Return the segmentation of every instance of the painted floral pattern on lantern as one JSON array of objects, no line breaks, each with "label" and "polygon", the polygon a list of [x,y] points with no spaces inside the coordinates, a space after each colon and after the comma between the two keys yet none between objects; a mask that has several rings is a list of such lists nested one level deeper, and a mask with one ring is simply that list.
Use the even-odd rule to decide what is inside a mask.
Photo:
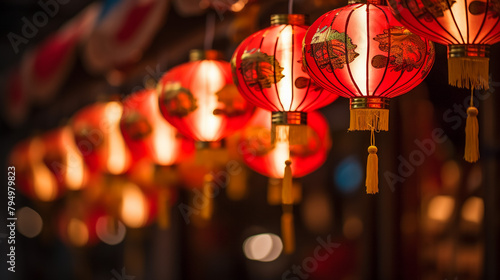
[{"label": "painted floral pattern on lantern", "polygon": [[235,84],[228,84],[222,88],[222,89],[215,93],[218,98],[218,101],[221,106],[214,110],[213,113],[215,115],[225,115],[229,117],[233,117],[243,115],[248,111],[249,105],[239,92]]},{"label": "painted floral pattern on lantern", "polygon": [[196,100],[190,90],[185,88],[181,87],[180,83],[170,83],[165,86],[165,93],[162,100],[168,113],[173,116],[177,116],[182,117],[186,116],[197,109]]},{"label": "painted floral pattern on lantern", "polygon": [[342,69],[346,63],[351,63],[360,54],[355,52],[357,45],[353,44],[351,39],[345,32],[341,33],[336,30],[332,30],[331,27],[325,26],[316,31],[311,42],[311,49],[309,50],[309,54],[314,57],[321,69],[326,69],[329,73],[336,69]]},{"label": "painted floral pattern on lantern", "polygon": [[152,127],[144,116],[136,112],[132,112],[127,115],[124,120],[124,128],[126,132],[130,136],[132,140],[139,140],[143,139],[149,135],[152,131]]},{"label": "painted floral pattern on lantern", "polygon": [[395,71],[412,71],[421,67],[425,61],[426,55],[426,44],[419,36],[412,33],[409,30],[402,26],[396,26],[384,30],[382,34],[379,34],[373,39],[379,43],[379,49],[390,54],[390,58],[384,55],[375,55],[372,59],[372,67],[382,69],[387,66]]},{"label": "painted floral pattern on lantern", "polygon": [[257,90],[261,90],[265,88],[271,88],[272,85],[278,83],[284,76],[281,72],[285,69],[280,66],[280,62],[271,55],[260,52],[260,50],[252,49],[242,55],[241,69],[244,79],[248,85],[248,86]]},{"label": "painted floral pattern on lantern", "polygon": [[[435,59],[427,59],[426,63],[423,67],[421,72],[422,78],[422,79],[425,78],[432,67],[434,60]],[[433,44],[431,43],[429,43],[430,47],[429,50],[429,54],[428,56],[433,58],[435,55],[435,49]]]}]

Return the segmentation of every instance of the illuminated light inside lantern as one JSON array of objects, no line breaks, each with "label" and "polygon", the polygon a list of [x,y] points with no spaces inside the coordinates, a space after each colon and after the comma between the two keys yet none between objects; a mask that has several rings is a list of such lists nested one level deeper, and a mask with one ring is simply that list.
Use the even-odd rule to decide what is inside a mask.
[{"label": "illuminated light inside lantern", "polygon": [[469,197],[465,202],[462,208],[461,215],[464,220],[475,223],[479,224],[482,221],[484,212],[484,204],[483,199],[482,199],[478,197]]},{"label": "illuminated light inside lantern", "polygon": [[157,94],[151,94],[149,98],[149,102],[151,103],[150,108],[154,109],[153,116],[153,125],[154,129],[152,133],[153,144],[153,148],[155,152],[156,162],[161,165],[169,165],[173,164],[179,152],[178,141],[176,141],[176,132],[175,128],[168,124],[163,118],[158,107]]},{"label": "illuminated light inside lantern", "polygon": [[127,164],[127,159],[125,143],[121,135],[119,123],[123,110],[122,106],[117,102],[110,102],[106,105],[105,112],[106,123],[108,131],[108,149],[109,153],[107,159],[107,167],[108,171],[112,174],[119,174],[124,172],[126,168]]},{"label": "illuminated light inside lantern", "polygon": [[79,151],[74,142],[71,130],[68,126],[63,131],[63,138],[62,140],[67,149],[66,152],[66,170],[65,183],[69,190],[78,190],[82,188],[84,181],[84,164],[83,159]]},{"label": "illuminated light inside lantern", "polygon": [[127,183],[123,188],[122,199],[121,209],[120,207],[121,218],[125,225],[132,228],[138,228],[143,226],[146,224],[149,213],[147,206],[146,198],[139,188],[139,187],[131,183]]},{"label": "illuminated light inside lantern", "polygon": [[279,36],[278,45],[278,49],[276,52],[276,58],[281,62],[283,69],[282,73],[284,76],[281,81],[277,83],[278,89],[278,94],[282,105],[284,110],[290,110],[292,102],[293,82],[292,80],[293,76],[293,68],[292,66],[294,57],[292,57],[294,52],[293,47],[293,26],[287,25],[282,31]]},{"label": "illuminated light inside lantern", "polygon": [[[352,41],[356,43],[357,46],[356,51],[359,55],[355,60],[350,63],[346,63],[348,68],[352,74],[352,77],[359,89],[361,94],[367,96],[371,95],[367,86],[367,63],[366,63],[368,55],[370,55],[368,45],[371,40],[366,39],[372,39],[367,37],[368,35],[367,13],[368,5],[364,5],[362,9],[355,10],[356,16],[352,16],[348,26],[345,27],[349,30],[354,30],[356,31],[349,34],[352,35]],[[370,66],[370,71],[374,71],[373,70]],[[372,37],[376,36],[373,33]]]},{"label": "illuminated light inside lantern", "polygon": [[263,262],[269,262],[274,260],[279,257],[283,249],[283,244],[279,236],[269,233],[265,233],[251,236],[244,241],[243,246],[243,250],[247,258],[251,260],[255,260]]},{"label": "illuminated light inside lantern", "polygon": [[34,210],[28,207],[22,207],[16,212],[17,222],[17,230],[23,235],[29,238],[33,238],[39,235],[42,230],[43,226],[43,221],[40,215]]},{"label": "illuminated light inside lantern", "polygon": [[101,241],[105,243],[110,245],[114,245],[118,244],[123,241],[126,233],[126,227],[120,221],[116,221],[117,223],[116,231],[112,232],[109,230],[112,226],[109,224],[116,222],[109,216],[103,216],[98,219],[96,223],[96,234]]},{"label": "illuminated light inside lantern", "polygon": [[201,63],[193,77],[193,81],[199,81],[192,84],[192,91],[197,93],[195,97],[199,99],[198,103],[199,109],[193,113],[196,120],[194,123],[199,134],[199,139],[206,141],[214,141],[219,137],[222,120],[219,116],[214,115],[214,110],[217,109],[218,103],[218,98],[214,93],[220,90],[225,85],[225,81],[217,64],[212,61],[206,60],[198,62]]},{"label": "illuminated light inside lantern", "polygon": [[80,247],[86,245],[89,239],[89,232],[87,227],[85,223],[82,221],[78,219],[74,218],[71,218],[68,224],[67,231],[69,241],[75,246]]},{"label": "illuminated light inside lantern", "polygon": [[[272,173],[276,175],[274,176],[282,179],[284,175],[285,161],[289,159],[290,157],[290,146],[288,142],[289,141],[281,141],[275,143],[275,147],[272,152],[272,156],[270,157],[272,161],[271,165],[273,169]],[[288,128],[289,127],[283,126],[280,127]]]},{"label": "illuminated light inside lantern", "polygon": [[455,201],[451,196],[437,196],[431,199],[429,203],[428,210],[428,218],[438,221],[445,222],[450,218],[452,213],[455,206]]},{"label": "illuminated light inside lantern", "polygon": [[43,155],[45,151],[43,143],[37,137],[30,142],[29,151],[30,164],[33,165],[31,169],[33,181],[33,189],[35,196],[39,199],[43,201],[51,201],[55,199],[57,195],[57,184],[56,179],[52,173],[42,161]]}]

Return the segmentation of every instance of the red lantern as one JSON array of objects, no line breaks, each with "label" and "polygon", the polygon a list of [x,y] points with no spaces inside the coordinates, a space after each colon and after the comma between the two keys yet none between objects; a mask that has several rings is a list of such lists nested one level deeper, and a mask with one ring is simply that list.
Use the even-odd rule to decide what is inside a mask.
[{"label": "red lantern", "polygon": [[190,62],[175,67],[166,73],[159,82],[158,88],[160,109],[165,119],[175,127],[184,135],[197,141],[208,142],[218,141],[240,128],[249,120],[253,112],[253,107],[242,98],[232,81],[230,63],[221,60],[222,55],[215,51],[192,51],[190,55]]},{"label": "red lantern", "polygon": [[292,168],[292,177],[297,178],[302,177],[312,172],[321,166],[325,162],[331,143],[328,124],[325,118],[318,111],[311,112],[308,116],[310,129],[306,145],[289,145],[280,142],[273,146],[270,142],[271,125],[268,122],[271,112],[259,109],[243,132],[239,146],[243,160],[249,167],[261,174],[273,178],[283,178],[284,174],[283,163],[286,159],[290,158],[293,163]]},{"label": "red lantern", "polygon": [[12,151],[10,155],[10,164],[15,167],[16,177],[16,184],[17,188],[29,197],[42,201],[52,201],[61,196],[64,190],[61,185],[57,184],[57,179],[51,171],[45,164],[43,160],[46,153],[46,148],[43,141],[40,137],[34,137],[17,144]]},{"label": "red lantern", "polygon": [[241,94],[250,102],[259,107],[273,112],[272,117],[273,131],[271,135],[273,143],[277,139],[285,138],[293,144],[305,142],[304,131],[307,120],[307,112],[320,108],[334,101],[338,97],[325,91],[321,87],[311,80],[302,63],[302,55],[301,44],[308,28],[305,15],[295,14],[285,15],[281,14],[271,16],[271,26],[255,33],[243,41],[235,51],[231,60],[234,80]]},{"label": "red lantern", "polygon": [[345,97],[350,98],[351,108],[350,130],[372,130],[372,136],[368,159],[366,184],[368,193],[378,193],[378,166],[377,149],[374,144],[374,131],[388,130],[389,111],[388,107],[390,98],[406,93],[421,82],[427,75],[434,61],[434,50],[432,42],[412,33],[398,22],[391,14],[388,7],[378,4],[373,0],[368,4],[352,4],[326,13],[313,23],[306,34],[304,41],[304,62],[311,77],[328,90]]},{"label": "red lantern", "polygon": [[500,42],[500,26],[499,22],[500,2],[496,0],[486,1],[468,0],[464,1],[446,0],[427,1],[417,0],[389,0],[391,10],[397,19],[415,33],[425,37],[435,42],[448,46],[448,70],[449,84],[463,88],[483,88],[488,89],[488,69],[490,45]]},{"label": "red lantern", "polygon": [[177,130],[164,119],[161,114],[158,105],[158,97],[156,91],[152,89],[146,89],[133,94],[123,101],[124,110],[122,115],[120,124],[122,133],[125,141],[131,152],[134,163],[144,159],[150,159],[156,164],[165,166],[174,164],[181,158],[191,153],[194,147],[192,142],[179,136]]},{"label": "red lantern", "polygon": [[[448,76],[449,84],[457,87],[474,89],[489,88],[489,50],[491,45],[500,41],[500,2],[496,0],[488,1],[467,0],[463,1],[445,0],[428,1],[416,0],[390,0],[391,10],[396,17],[412,31],[438,43],[448,46]],[[469,162],[476,162],[479,158],[478,123],[477,118],[478,110],[473,105],[471,96],[471,104],[467,111],[466,133],[465,160]]]},{"label": "red lantern", "polygon": [[52,172],[55,176],[60,186],[70,190],[79,190],[87,183],[87,169],[84,163],[82,155],[75,144],[73,132],[69,126],[65,126],[44,134],[42,137],[46,150],[44,157],[44,161],[46,165]]},{"label": "red lantern", "polygon": [[131,164],[131,156],[129,151],[126,146],[120,130],[120,119],[123,111],[123,107],[121,103],[114,101],[109,102],[102,102],[87,106],[78,112],[73,116],[71,125],[75,136],[75,142],[81,153],[90,171],[94,173],[101,172],[117,175],[122,174],[128,170]]}]

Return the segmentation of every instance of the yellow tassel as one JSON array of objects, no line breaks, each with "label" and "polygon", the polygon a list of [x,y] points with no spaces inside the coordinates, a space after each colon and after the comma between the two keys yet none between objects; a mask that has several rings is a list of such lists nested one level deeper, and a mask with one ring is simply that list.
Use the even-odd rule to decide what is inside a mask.
[{"label": "yellow tassel", "polygon": [[377,147],[375,146],[369,146],[368,151],[369,153],[367,161],[366,187],[366,192],[369,194],[373,194],[378,193],[378,164]]},{"label": "yellow tassel", "polygon": [[489,77],[489,57],[448,57],[448,72],[449,84],[461,88],[471,88],[488,89],[489,87],[488,81]]},{"label": "yellow tassel", "polygon": [[291,145],[306,145],[308,137],[308,125],[280,125],[272,124],[271,131],[271,143],[273,144],[277,142],[287,142]]},{"label": "yellow tassel", "polygon": [[285,161],[285,166],[283,182],[282,193],[282,204],[292,205],[293,203],[293,184],[291,166],[290,167],[291,163],[290,159]]},{"label": "yellow tassel", "polygon": [[388,131],[389,127],[389,109],[350,109],[350,124],[349,131],[371,130],[380,131]]},{"label": "yellow tassel", "polygon": [[213,199],[212,186],[213,176],[209,174],[206,174],[204,178],[203,192],[204,202],[201,211],[200,215],[203,219],[207,220],[211,219],[213,211]]},{"label": "yellow tassel", "polygon": [[477,117],[478,113],[477,107],[472,106],[467,109],[468,116],[466,122],[466,129],[465,127],[466,138],[464,158],[467,162],[477,162],[479,158],[479,142],[478,137],[479,129]]},{"label": "yellow tassel", "polygon": [[366,189],[367,194],[373,194],[378,193],[378,159],[377,152],[378,150],[375,144],[374,129],[371,132],[371,146],[368,147],[368,153],[369,153],[367,161],[366,176],[366,183],[365,181]]},{"label": "yellow tassel", "polygon": [[282,235],[284,246],[284,251],[286,254],[290,254],[294,252],[295,250],[295,240],[294,225],[294,221],[293,214],[290,209],[289,211],[283,213],[281,219],[281,227]]},{"label": "yellow tassel", "polygon": [[169,198],[169,194],[167,189],[163,187],[160,191],[158,195],[158,218],[157,216],[158,227],[161,229],[168,229],[170,226],[170,213]]}]

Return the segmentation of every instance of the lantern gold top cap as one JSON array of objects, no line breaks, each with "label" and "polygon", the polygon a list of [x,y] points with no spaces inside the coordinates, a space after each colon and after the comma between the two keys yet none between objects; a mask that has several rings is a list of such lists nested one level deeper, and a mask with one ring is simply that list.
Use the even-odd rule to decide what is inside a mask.
[{"label": "lantern gold top cap", "polygon": [[205,50],[195,49],[190,51],[189,57],[189,61],[209,60],[219,60],[223,59],[223,55],[220,51],[214,50]]},{"label": "lantern gold top cap", "polygon": [[308,24],[309,18],[307,15],[301,14],[275,14],[271,15],[271,25],[289,24],[296,25],[304,25]]}]

